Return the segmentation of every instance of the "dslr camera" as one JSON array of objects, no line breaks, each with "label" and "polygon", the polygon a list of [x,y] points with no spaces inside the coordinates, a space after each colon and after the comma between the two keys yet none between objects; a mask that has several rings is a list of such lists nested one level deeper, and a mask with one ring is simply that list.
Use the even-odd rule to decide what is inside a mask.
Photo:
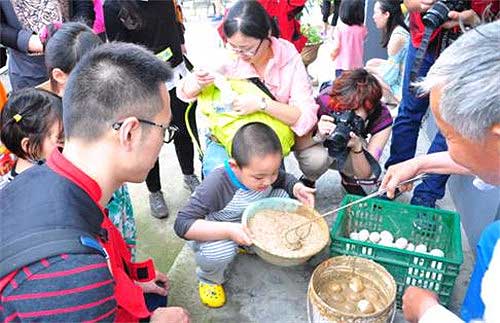
[{"label": "dslr camera", "polygon": [[456,11],[461,12],[468,8],[466,0],[439,0],[426,12],[422,18],[425,26],[434,29],[438,28],[441,25],[448,20],[448,13],[451,11]]},{"label": "dslr camera", "polygon": [[324,143],[324,145],[328,150],[329,155],[333,157],[337,156],[338,154],[347,150],[348,141],[351,139],[350,132],[354,132],[358,136],[365,138],[366,137],[365,130],[365,121],[352,110],[348,110],[341,112],[331,112],[329,115],[333,118],[336,125],[335,129],[327,138]]}]

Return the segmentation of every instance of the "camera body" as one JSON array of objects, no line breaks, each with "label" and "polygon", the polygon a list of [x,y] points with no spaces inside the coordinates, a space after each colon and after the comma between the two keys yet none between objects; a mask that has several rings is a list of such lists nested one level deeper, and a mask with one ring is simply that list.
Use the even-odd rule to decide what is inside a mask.
[{"label": "camera body", "polygon": [[439,0],[426,12],[422,18],[424,25],[433,29],[437,28],[441,25],[448,20],[448,13],[451,11],[456,11],[460,12],[468,8],[467,7],[466,0]]},{"label": "camera body", "polygon": [[334,120],[336,127],[334,131],[329,135],[323,145],[328,148],[329,155],[333,157],[340,152],[346,151],[348,141],[351,139],[350,132],[354,132],[358,136],[365,138],[366,137],[365,130],[365,121],[352,110],[349,110],[341,112],[332,112],[329,114]]}]

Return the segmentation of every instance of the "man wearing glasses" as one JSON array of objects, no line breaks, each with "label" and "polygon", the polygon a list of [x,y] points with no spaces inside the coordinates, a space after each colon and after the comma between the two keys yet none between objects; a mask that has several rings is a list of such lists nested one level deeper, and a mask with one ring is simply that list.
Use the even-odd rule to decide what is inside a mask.
[{"label": "man wearing glasses", "polygon": [[81,60],[70,75],[63,100],[65,139],[64,152],[55,150],[44,165],[36,166],[22,174],[0,192],[2,204],[0,219],[3,229],[0,235],[0,307],[0,321],[22,320],[39,321],[76,322],[85,320],[102,321],[139,322],[139,320],[189,322],[187,311],[179,307],[165,307],[169,287],[167,275],[155,270],[152,260],[134,264],[122,236],[108,218],[104,208],[117,188],[126,182],[142,182],[156,161],[163,143],[171,141],[176,130],[171,124],[170,98],[165,83],[171,76],[171,71],[166,64],[139,46],[123,43],[103,44]]}]

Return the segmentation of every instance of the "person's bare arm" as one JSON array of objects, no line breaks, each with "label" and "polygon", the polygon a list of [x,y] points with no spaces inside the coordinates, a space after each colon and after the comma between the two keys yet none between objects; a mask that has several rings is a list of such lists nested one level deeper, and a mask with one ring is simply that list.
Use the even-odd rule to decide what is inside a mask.
[{"label": "person's bare arm", "polygon": [[[446,174],[473,175],[468,169],[454,162],[447,151],[445,152],[441,152],[419,156],[401,163],[390,166],[381,183],[380,189],[388,189],[388,198],[392,198],[397,185],[401,182],[423,173]],[[403,191],[410,190],[412,186],[408,186],[402,189]]]},{"label": "person's bare arm", "polygon": [[232,240],[241,245],[251,245],[252,241],[248,229],[242,223],[221,222],[202,220],[196,220],[186,233],[184,237],[189,240],[205,241],[228,240]]}]

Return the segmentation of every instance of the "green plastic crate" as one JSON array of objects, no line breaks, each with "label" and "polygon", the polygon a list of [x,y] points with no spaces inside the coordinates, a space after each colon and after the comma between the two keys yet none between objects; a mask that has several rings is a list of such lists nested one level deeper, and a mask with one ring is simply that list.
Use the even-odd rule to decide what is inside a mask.
[{"label": "green plastic crate", "polygon": [[[401,309],[401,302],[404,291],[408,285],[418,286],[434,291],[439,295],[440,301],[446,307],[449,303],[454,285],[463,261],[459,215],[455,212],[433,209],[377,199],[371,199],[340,211],[331,232],[331,245],[330,250],[332,256],[343,255],[358,256],[373,260],[385,267],[393,276],[397,284],[397,306]],[[438,248],[444,251],[446,257],[437,257],[425,254],[380,245],[369,242],[363,242],[349,239],[349,234],[353,231],[358,231],[365,229],[371,232],[387,230],[392,233],[395,239],[404,237],[416,245],[422,243],[427,245],[428,250]],[[346,195],[341,205],[347,204],[361,197],[353,195]]]}]

